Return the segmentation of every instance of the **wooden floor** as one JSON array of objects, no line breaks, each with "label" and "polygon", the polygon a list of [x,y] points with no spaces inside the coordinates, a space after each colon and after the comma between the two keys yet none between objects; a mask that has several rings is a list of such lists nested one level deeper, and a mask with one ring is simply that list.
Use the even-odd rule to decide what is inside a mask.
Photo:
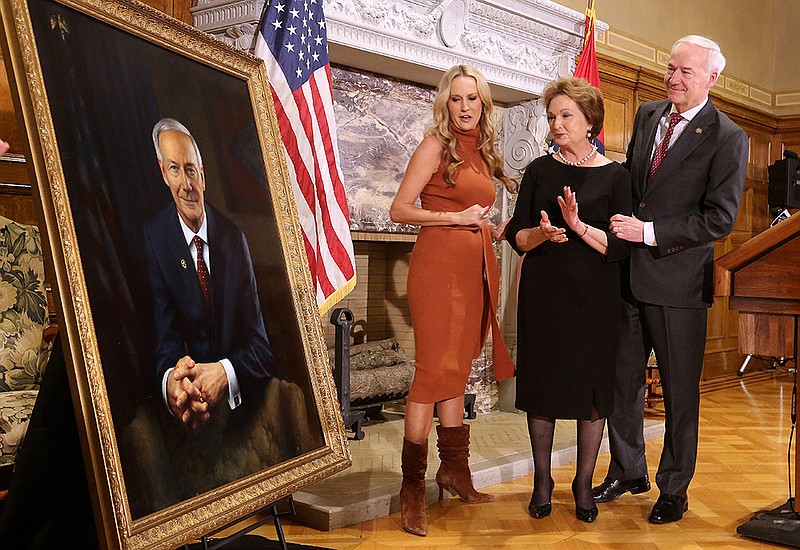
[{"label": "wooden floor", "polygon": [[[456,497],[428,506],[429,532],[428,537],[417,537],[401,531],[399,514],[328,532],[317,531],[283,519],[286,541],[337,549],[408,548],[702,548],[778,548],[736,535],[736,527],[749,519],[754,512],[775,508],[788,498],[787,455],[790,421],[792,375],[777,371],[772,375],[754,374],[702,395],[698,470],[689,491],[689,511],[680,522],[659,526],[649,524],[645,519],[659,493],[654,483],[650,493],[633,496],[628,494],[614,502],[600,505],[600,514],[595,524],[585,524],[575,519],[570,484],[575,469],[573,464],[554,469],[555,487],[552,516],[538,521],[529,517],[526,510],[532,483],[531,475],[490,489],[498,498],[493,504],[465,505]],[[647,457],[652,480],[661,450],[661,439],[648,444]],[[609,454],[602,454],[598,460],[595,481],[601,481],[608,466]],[[255,532],[274,539],[275,530],[270,525]],[[647,414],[664,414],[657,409]]]}]

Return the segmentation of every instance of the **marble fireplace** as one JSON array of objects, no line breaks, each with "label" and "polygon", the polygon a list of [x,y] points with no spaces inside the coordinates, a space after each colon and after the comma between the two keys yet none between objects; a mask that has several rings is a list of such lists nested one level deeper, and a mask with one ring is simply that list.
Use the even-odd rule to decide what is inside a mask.
[{"label": "marble fireplace", "polygon": [[[497,107],[498,149],[502,151],[507,173],[516,175],[545,150],[548,127],[544,110],[537,99],[547,82],[561,75],[571,74],[583,40],[584,15],[548,0],[323,0],[331,63],[340,155],[350,211],[357,266],[357,288],[340,303],[353,311],[356,321],[353,335],[357,342],[395,336],[411,359],[415,355],[405,285],[409,257],[414,240],[413,228],[392,224],[387,213],[408,161],[430,120],[435,87],[443,71],[460,62],[478,67],[488,78]],[[252,51],[264,0],[197,0],[192,10],[195,26],[238,48]],[[508,246],[495,246],[501,269],[501,324],[507,344],[514,350],[516,341],[515,300],[516,257]],[[484,411],[513,404],[511,387],[497,389],[486,353],[474,363],[469,389],[478,394],[477,410]],[[494,213],[495,220],[505,219],[513,208],[514,196],[499,188]],[[330,345],[333,340],[333,327],[326,327]],[[608,27],[598,21],[599,31]]]}]

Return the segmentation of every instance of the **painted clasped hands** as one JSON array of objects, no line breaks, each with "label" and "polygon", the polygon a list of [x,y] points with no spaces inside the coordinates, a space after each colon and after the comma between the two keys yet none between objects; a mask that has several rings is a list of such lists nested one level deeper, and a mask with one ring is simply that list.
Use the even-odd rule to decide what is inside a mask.
[{"label": "painted clasped hands", "polygon": [[167,377],[167,392],[168,404],[172,413],[186,426],[195,429],[207,424],[212,418],[212,409],[224,396],[227,389],[227,379],[221,363],[197,363],[189,356],[183,356]]}]

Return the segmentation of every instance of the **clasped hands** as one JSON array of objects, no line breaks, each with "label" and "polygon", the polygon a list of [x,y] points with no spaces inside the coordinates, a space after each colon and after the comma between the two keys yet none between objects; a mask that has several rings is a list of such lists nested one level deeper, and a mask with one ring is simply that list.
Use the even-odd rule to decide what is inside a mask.
[{"label": "clasped hands", "polygon": [[491,206],[483,206],[479,204],[475,204],[470,207],[458,213],[460,225],[467,225],[482,228],[484,225],[489,224],[490,232],[495,240],[500,241],[505,238],[505,231],[509,218],[497,225],[491,224],[489,220],[492,208]]},{"label": "clasped hands", "polygon": [[187,355],[178,360],[174,368],[167,377],[167,395],[168,405],[172,414],[186,426],[195,429],[207,424],[212,418],[212,411],[215,406],[223,397],[227,390],[227,377],[221,362],[209,363],[197,363]]}]

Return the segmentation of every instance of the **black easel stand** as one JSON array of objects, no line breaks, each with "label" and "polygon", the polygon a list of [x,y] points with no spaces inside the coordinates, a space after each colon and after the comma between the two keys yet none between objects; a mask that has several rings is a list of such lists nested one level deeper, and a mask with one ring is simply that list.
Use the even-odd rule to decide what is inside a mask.
[{"label": "black easel stand", "polygon": [[[295,514],[295,507],[292,494],[282,499],[247,515],[229,524],[219,528],[201,537],[199,543],[188,544],[183,547],[187,550],[215,550],[223,547],[228,550],[262,549],[279,547],[283,550],[289,550],[280,521],[281,517]],[[253,524],[246,526],[234,534],[220,539],[214,539],[213,536],[218,533],[254,516],[268,511],[267,517]],[[269,522],[274,522],[278,540],[273,541],[257,535],[247,535],[253,530]],[[290,510],[280,511],[277,506],[282,502],[288,502]]]}]

